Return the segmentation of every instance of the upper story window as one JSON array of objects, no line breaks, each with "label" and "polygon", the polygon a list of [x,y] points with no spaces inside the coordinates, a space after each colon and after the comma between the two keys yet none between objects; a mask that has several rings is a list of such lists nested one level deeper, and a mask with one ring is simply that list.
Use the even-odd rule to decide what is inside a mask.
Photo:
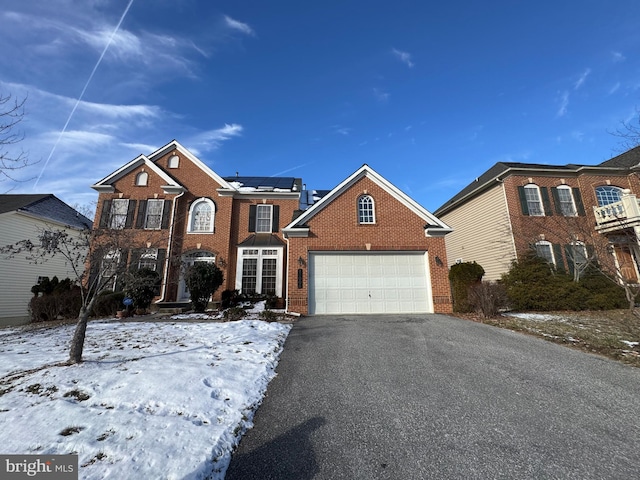
[{"label": "upper story window", "polygon": [[272,232],[272,215],[273,205],[257,205],[256,214],[256,233],[268,233]]},{"label": "upper story window", "polygon": [[358,220],[360,224],[371,224],[375,223],[375,218],[374,203],[373,198],[369,195],[362,195],[358,200]]},{"label": "upper story window", "polygon": [[555,260],[551,242],[545,241],[540,241],[535,244],[535,250],[537,256],[542,258],[552,265],[555,265]]},{"label": "upper story window", "polygon": [[524,186],[524,191],[528,213],[529,215],[534,216],[544,216],[545,214],[543,206],[541,199],[540,190],[538,186],[533,184],[529,184]]},{"label": "upper story window", "polygon": [[210,199],[202,198],[195,201],[191,206],[189,214],[189,218],[188,231],[194,233],[212,233],[214,229],[215,204]]},{"label": "upper story window", "polygon": [[175,155],[172,155],[168,160],[168,168],[173,169],[178,168],[180,159],[179,156]]},{"label": "upper story window", "polygon": [[161,199],[149,199],[146,204],[146,208],[144,224],[144,229],[160,229],[162,224],[163,209],[164,207],[165,201]]},{"label": "upper story window", "polygon": [[622,194],[622,190],[618,187],[612,186],[601,186],[596,188],[596,194],[598,206],[603,206],[607,205],[621,201]]},{"label": "upper story window", "polygon": [[576,216],[577,214],[576,208],[571,188],[565,185],[557,186],[556,192],[557,196],[557,200],[559,203],[559,209],[561,214],[565,216]]},{"label": "upper story window", "polygon": [[127,216],[129,204],[129,199],[113,199],[111,205],[110,220],[109,227],[113,229],[124,229],[126,225],[127,220]]},{"label": "upper story window", "polygon": [[135,185],[138,186],[146,186],[148,183],[148,173],[144,172],[141,172],[136,175],[135,181]]}]

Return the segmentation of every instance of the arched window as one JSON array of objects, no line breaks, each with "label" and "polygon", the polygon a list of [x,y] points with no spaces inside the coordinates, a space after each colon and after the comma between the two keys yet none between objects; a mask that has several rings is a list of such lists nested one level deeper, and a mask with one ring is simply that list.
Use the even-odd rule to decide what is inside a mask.
[{"label": "arched window", "polygon": [[532,216],[544,216],[545,214],[540,194],[540,190],[538,186],[534,184],[529,184],[524,186],[524,190],[525,194],[528,211],[528,214]]},{"label": "arched window", "polygon": [[168,160],[168,168],[173,169],[178,168],[179,166],[179,162],[180,158],[176,155],[172,155]]},{"label": "arched window", "polygon": [[618,187],[612,186],[600,186],[595,188],[598,206],[603,206],[607,205],[621,201],[622,194],[622,190]]},{"label": "arched window", "polygon": [[141,172],[136,175],[135,181],[135,185],[138,186],[146,186],[148,182],[148,174],[145,172]]},{"label": "arched window", "polygon": [[373,198],[369,195],[361,195],[358,200],[358,220],[360,224],[371,224],[375,223],[375,214],[374,203]]},{"label": "arched window", "polygon": [[189,218],[188,231],[194,233],[212,233],[214,229],[215,204],[209,199],[205,198],[201,198],[192,203],[191,208],[190,207]]}]

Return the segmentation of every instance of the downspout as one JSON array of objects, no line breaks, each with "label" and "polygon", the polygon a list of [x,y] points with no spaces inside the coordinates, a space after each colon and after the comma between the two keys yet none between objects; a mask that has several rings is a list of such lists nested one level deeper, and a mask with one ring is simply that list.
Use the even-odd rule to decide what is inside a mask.
[{"label": "downspout", "polygon": [[155,302],[156,304],[164,301],[166,293],[167,281],[169,270],[169,266],[171,255],[170,256],[171,251],[172,239],[174,227],[174,221],[176,214],[177,200],[187,192],[184,189],[180,194],[176,195],[173,200],[171,217],[169,231],[169,236],[167,248],[167,251],[164,268],[164,281],[162,287],[161,298]]},{"label": "downspout", "polygon": [[288,309],[289,303],[289,294],[290,280],[289,276],[290,258],[290,249],[289,238],[283,235],[287,246],[287,256],[286,279],[286,289],[285,296],[286,294],[285,303],[285,314],[290,313]]}]

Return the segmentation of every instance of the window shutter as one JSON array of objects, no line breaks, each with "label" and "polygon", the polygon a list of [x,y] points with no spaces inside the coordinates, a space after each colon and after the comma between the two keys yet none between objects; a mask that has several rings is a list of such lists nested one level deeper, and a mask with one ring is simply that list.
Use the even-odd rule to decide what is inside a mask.
[{"label": "window shutter", "polygon": [[595,253],[595,247],[592,245],[586,245],[587,257],[588,260],[592,266],[597,267],[598,267],[598,261],[597,257]]},{"label": "window shutter", "polygon": [[524,186],[518,186],[518,190],[521,207],[523,215],[529,215],[529,212],[525,193],[525,189]]},{"label": "window shutter", "polygon": [[126,271],[127,262],[129,255],[129,250],[121,250],[121,254],[118,265],[116,273],[116,280],[115,291],[121,291],[123,287],[123,283],[125,275],[122,274]]},{"label": "window shutter", "polygon": [[255,232],[256,230],[256,216],[257,206],[255,205],[250,205],[249,214],[249,232]]},{"label": "window shutter", "polygon": [[558,215],[562,215],[562,212],[560,199],[558,193],[558,188],[556,187],[551,187],[551,189],[555,210]]},{"label": "window shutter", "polygon": [[562,254],[562,246],[558,244],[554,244],[552,245],[556,267],[557,272],[562,273],[566,273],[565,263],[564,262]]},{"label": "window shutter", "polygon": [[135,228],[139,229],[144,227],[147,202],[146,200],[140,200],[139,202],[138,211]]},{"label": "window shutter", "polygon": [[161,229],[167,229],[169,226],[170,215],[171,205],[171,201],[169,200],[165,200],[164,203],[163,207],[163,211],[161,223]]},{"label": "window shutter", "polygon": [[572,190],[574,201],[576,206],[577,212],[579,216],[584,216],[586,215],[584,205],[582,201],[581,194],[579,188],[573,188]]},{"label": "window shutter", "polygon": [[272,232],[278,233],[279,229],[279,208],[281,208],[277,205],[272,206]]},{"label": "window shutter", "polygon": [[112,200],[105,200],[103,203],[101,215],[99,224],[100,228],[107,228],[109,225],[109,223],[111,211]]},{"label": "window shutter", "polygon": [[545,215],[550,216],[554,215],[553,214],[553,213],[547,187],[539,187],[541,193],[543,205],[544,207]]},{"label": "window shutter", "polygon": [[128,204],[128,208],[127,215],[125,223],[125,228],[132,228],[135,212],[136,204],[136,200],[129,200]]},{"label": "window shutter", "polygon": [[156,289],[155,294],[160,296],[160,287],[163,282],[164,278],[164,265],[166,257],[167,249],[158,249],[156,265],[156,270],[159,275],[159,282]]},{"label": "window shutter", "polygon": [[131,252],[130,262],[129,266],[129,270],[137,270],[142,252],[142,250],[140,249],[132,249]]},{"label": "window shutter", "polygon": [[572,249],[572,245],[568,244],[564,246],[565,254],[569,274],[572,276],[574,275],[574,262]]}]

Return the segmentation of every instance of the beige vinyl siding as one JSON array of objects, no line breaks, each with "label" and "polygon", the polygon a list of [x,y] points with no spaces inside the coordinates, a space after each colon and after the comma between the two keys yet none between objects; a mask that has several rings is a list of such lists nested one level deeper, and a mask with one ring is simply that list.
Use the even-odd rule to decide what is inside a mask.
[{"label": "beige vinyl siding", "polygon": [[511,262],[515,257],[515,251],[509,225],[509,217],[502,183],[496,183],[496,186],[484,192],[469,202],[460,206],[451,212],[438,217],[453,228],[453,232],[445,237],[449,266],[456,263],[459,258],[464,262],[476,262],[484,268],[485,272],[484,280],[496,280],[500,278],[501,274],[507,271]]},{"label": "beige vinyl siding", "polygon": [[[28,303],[32,296],[30,289],[37,281],[39,276],[57,277],[61,280],[67,277],[74,279],[75,275],[67,265],[64,259],[56,257],[50,258],[44,263],[35,264],[25,259],[23,255],[8,259],[0,253],[0,326],[24,323],[28,322]],[[0,215],[0,246],[13,244],[21,240],[30,239],[35,242],[40,229],[47,227],[46,222],[13,212],[8,212]]]}]

